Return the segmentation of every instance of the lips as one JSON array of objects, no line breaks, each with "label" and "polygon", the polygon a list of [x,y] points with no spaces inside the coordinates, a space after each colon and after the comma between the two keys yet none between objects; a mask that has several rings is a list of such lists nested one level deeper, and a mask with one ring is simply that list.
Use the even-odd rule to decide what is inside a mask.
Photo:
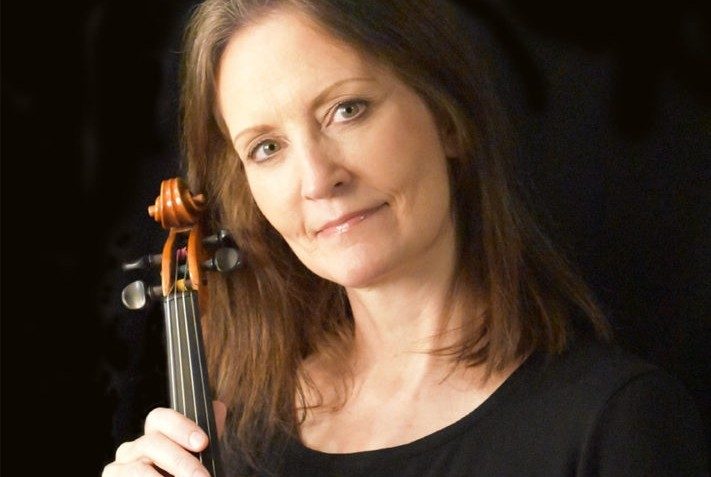
[{"label": "lips", "polygon": [[315,235],[319,236],[337,235],[342,234],[348,231],[353,227],[386,205],[386,202],[375,207],[359,210],[351,213],[345,214],[331,221],[329,221],[323,224],[316,230]]}]

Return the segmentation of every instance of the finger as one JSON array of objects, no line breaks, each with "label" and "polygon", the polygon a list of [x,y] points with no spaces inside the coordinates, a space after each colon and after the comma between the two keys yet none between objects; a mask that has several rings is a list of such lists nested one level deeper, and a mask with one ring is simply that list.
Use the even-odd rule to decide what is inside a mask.
[{"label": "finger", "polygon": [[227,409],[226,405],[222,401],[214,400],[213,403],[215,422],[217,429],[218,437],[221,437],[224,431],[225,421],[226,421]]},{"label": "finger", "polygon": [[202,450],[207,446],[208,440],[207,434],[192,420],[176,411],[172,409],[164,408],[156,408],[151,411],[146,418],[144,429],[145,435],[156,432],[166,436],[177,443],[184,448],[197,452]]},{"label": "finger", "polygon": [[142,436],[134,441],[122,444],[116,451],[116,464],[133,465],[135,469],[142,469],[146,466],[154,465],[176,477],[202,475],[209,477],[208,473],[194,454],[166,436],[158,432],[152,432]]},{"label": "finger", "polygon": [[124,464],[116,462],[113,462],[104,467],[101,477],[119,477],[124,476],[129,477],[162,477],[162,474],[151,465],[143,462],[133,462]]}]

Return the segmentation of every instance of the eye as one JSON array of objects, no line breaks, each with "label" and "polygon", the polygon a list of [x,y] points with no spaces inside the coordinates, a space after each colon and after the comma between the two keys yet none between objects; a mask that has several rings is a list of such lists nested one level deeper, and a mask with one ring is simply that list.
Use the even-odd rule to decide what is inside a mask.
[{"label": "eye", "polygon": [[351,100],[338,104],[333,112],[332,122],[345,122],[356,118],[363,114],[367,108],[367,102],[363,100]]},{"label": "eye", "polygon": [[281,149],[280,145],[274,140],[265,140],[260,142],[253,148],[249,150],[248,157],[256,162],[260,162],[265,160],[276,153]]}]

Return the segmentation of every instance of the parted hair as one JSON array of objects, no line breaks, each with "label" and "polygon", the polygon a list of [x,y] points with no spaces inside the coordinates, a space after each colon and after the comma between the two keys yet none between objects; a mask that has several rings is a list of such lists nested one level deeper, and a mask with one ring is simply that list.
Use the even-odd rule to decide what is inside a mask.
[{"label": "parted hair", "polygon": [[441,132],[456,140],[459,153],[448,162],[457,245],[456,276],[451,285],[451,302],[480,312],[471,315],[454,346],[431,351],[448,355],[454,362],[470,366],[483,365],[490,371],[499,370],[538,349],[554,354],[564,350],[572,330],[585,329],[607,338],[609,328],[589,288],[537,225],[512,174],[515,156],[505,116],[491,85],[485,53],[462,34],[466,29],[454,7],[440,0],[207,0],[196,8],[187,27],[181,78],[181,114],[182,142],[190,188],[206,195],[211,224],[228,230],[247,257],[245,266],[229,275],[209,279],[209,307],[204,311],[203,327],[212,386],[229,408],[224,444],[253,466],[259,465],[270,444],[285,436],[297,436],[311,382],[301,368],[305,359],[316,352],[337,362],[348,352],[354,333],[353,318],[343,288],[308,271],[257,208],[217,104],[217,76],[223,52],[232,35],[274,11],[287,8],[305,15],[328,34],[388,69],[419,94],[433,113]]}]

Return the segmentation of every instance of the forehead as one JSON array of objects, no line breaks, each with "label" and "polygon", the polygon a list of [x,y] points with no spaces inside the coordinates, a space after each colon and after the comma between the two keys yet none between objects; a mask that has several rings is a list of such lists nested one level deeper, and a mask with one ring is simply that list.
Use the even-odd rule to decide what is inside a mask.
[{"label": "forehead", "polygon": [[381,68],[356,49],[331,35],[304,14],[290,10],[277,10],[239,31],[230,39],[222,57],[218,71],[218,101],[223,109],[236,101],[249,103],[258,98],[286,99],[296,94],[309,94],[330,83],[351,77],[371,75]]}]

